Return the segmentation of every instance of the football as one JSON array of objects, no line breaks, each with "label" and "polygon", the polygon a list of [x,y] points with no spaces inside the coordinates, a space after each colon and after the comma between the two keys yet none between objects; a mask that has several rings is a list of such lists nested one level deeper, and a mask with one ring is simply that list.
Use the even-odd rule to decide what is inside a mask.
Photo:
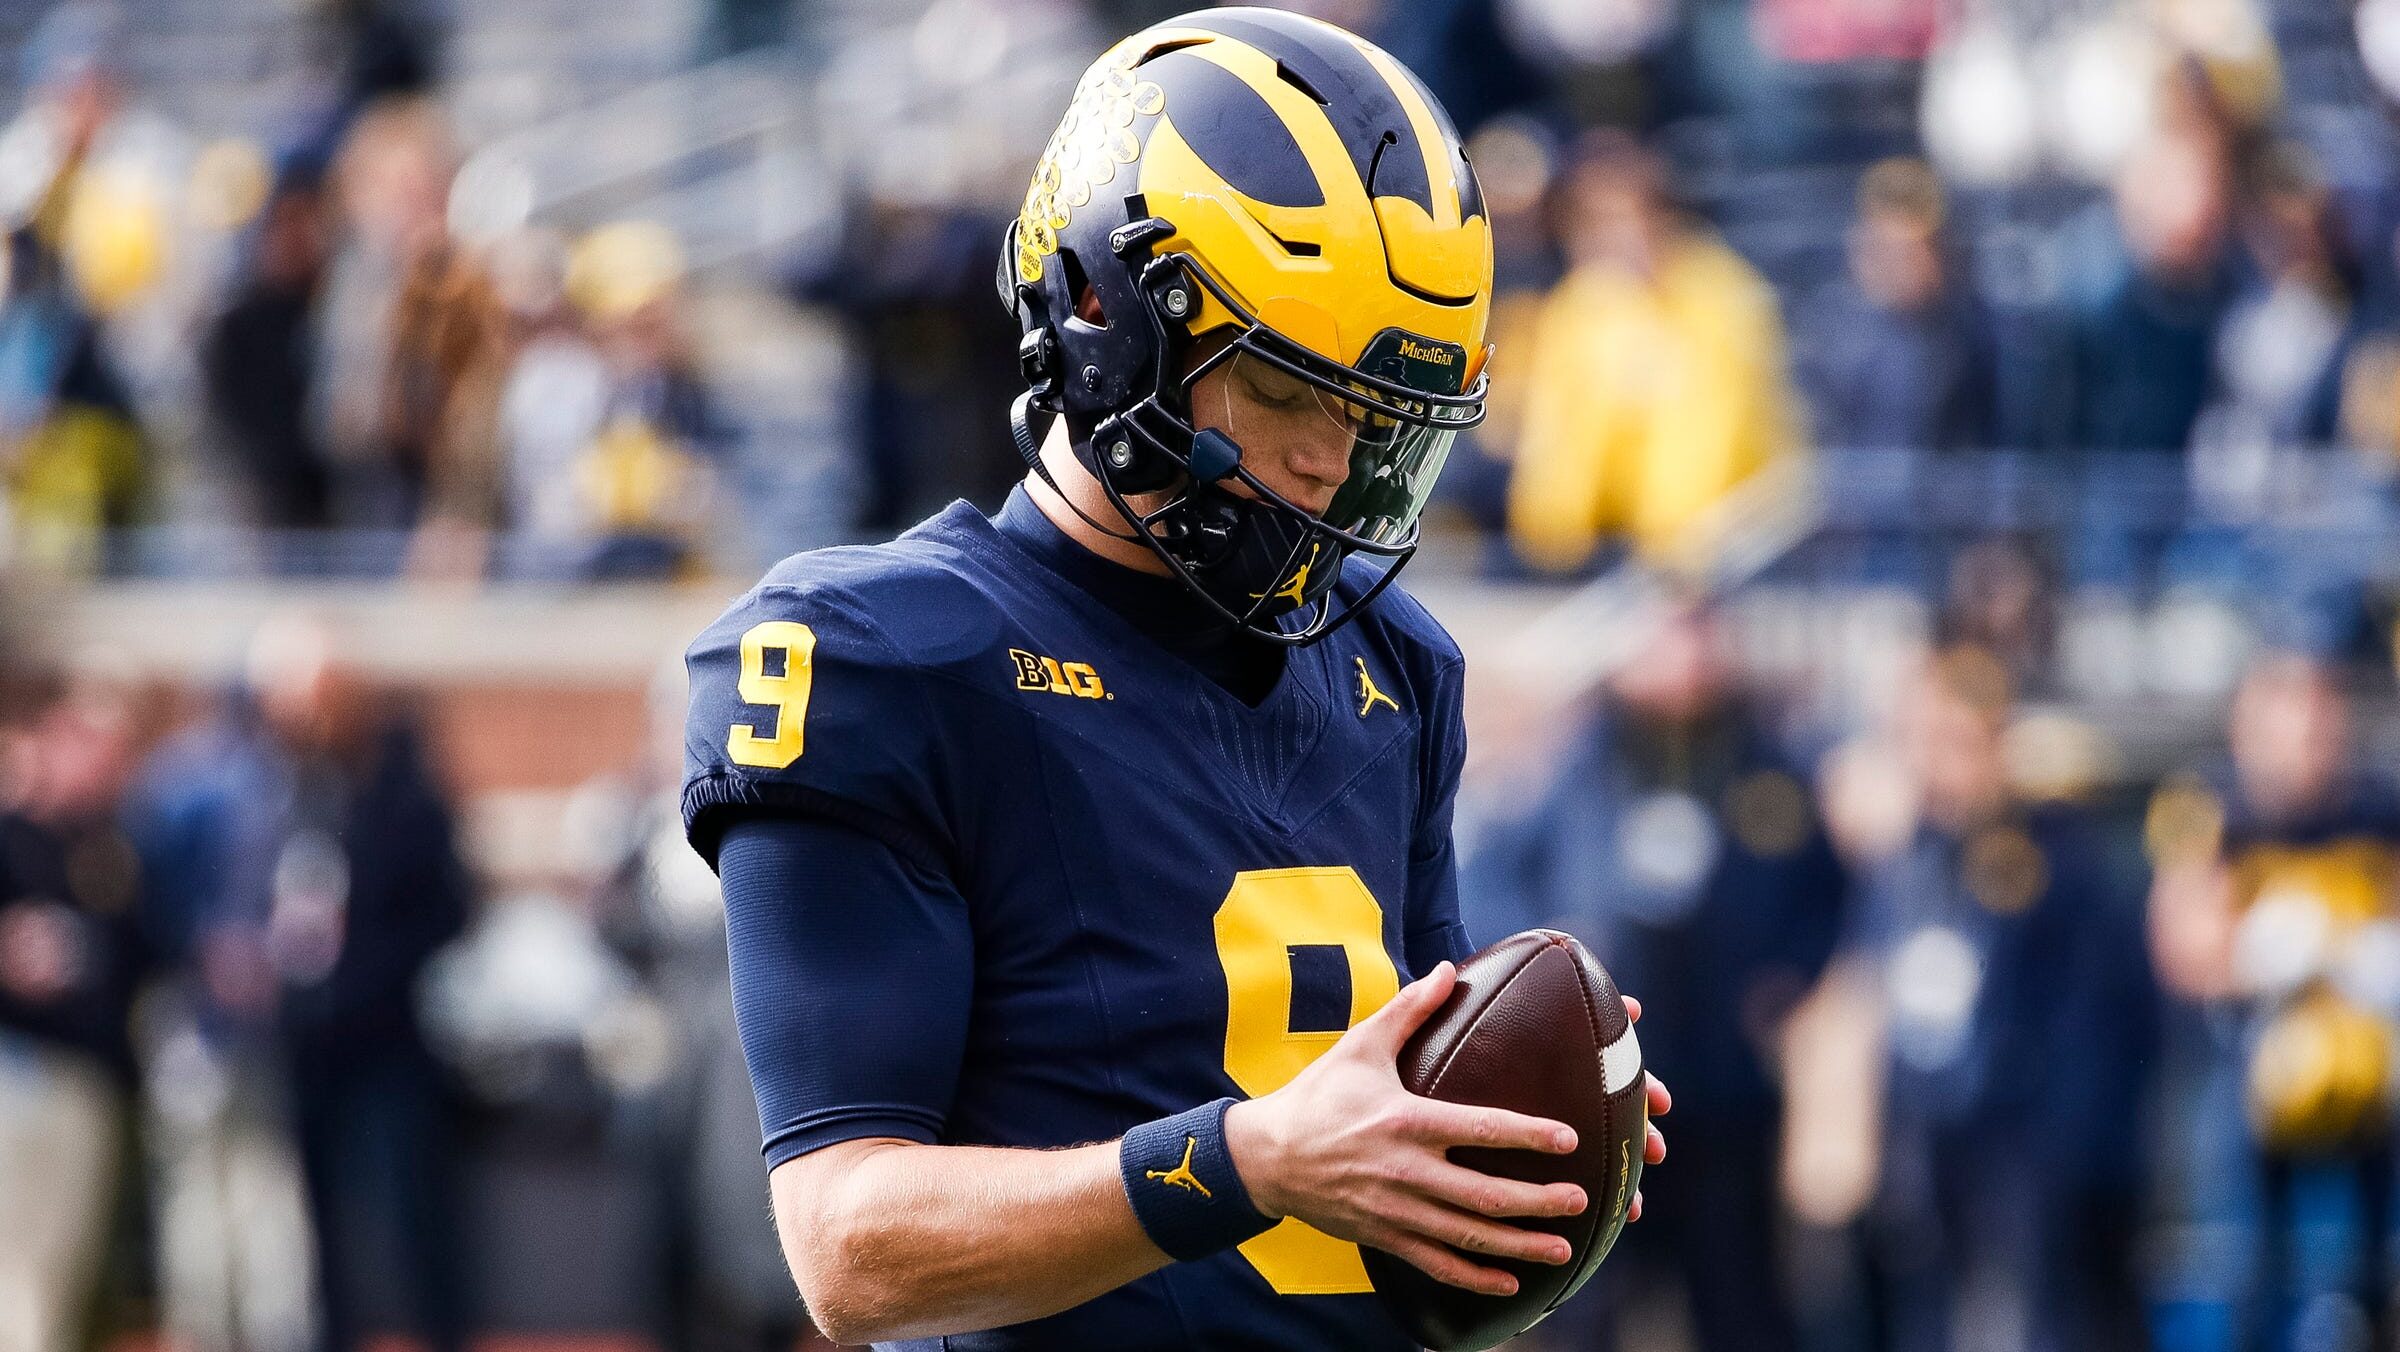
[{"label": "football", "polygon": [[1589,1205],[1575,1217],[1517,1218],[1512,1222],[1568,1238],[1575,1257],[1555,1267],[1475,1254],[1476,1261],[1511,1272],[1520,1281],[1517,1294],[1500,1298],[1444,1284],[1388,1253],[1367,1249],[1366,1265],[1378,1296],[1411,1334],[1436,1352],[1491,1348],[1530,1327],[1570,1297],[1595,1272],[1624,1225],[1642,1173],[1647,1123],[1646,1086],[1639,1045],[1615,983],[1588,950],[1571,935],[1537,928],[1504,938],[1462,963],[1453,994],[1404,1047],[1397,1068],[1409,1091],[1450,1102],[1497,1107],[1565,1122],[1578,1133],[1578,1148],[1566,1157],[1521,1150],[1456,1149],[1452,1160],[1490,1175],[1535,1182],[1572,1181],[1586,1190]]}]

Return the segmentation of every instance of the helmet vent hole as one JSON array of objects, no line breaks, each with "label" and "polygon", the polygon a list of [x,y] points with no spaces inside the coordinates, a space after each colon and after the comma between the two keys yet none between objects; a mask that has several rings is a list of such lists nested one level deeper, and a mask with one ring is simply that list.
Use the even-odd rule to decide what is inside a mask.
[{"label": "helmet vent hole", "polygon": [[1288,65],[1279,61],[1276,70],[1277,76],[1307,96],[1320,106],[1329,106],[1329,101],[1303,77]]},{"label": "helmet vent hole", "polygon": [[1286,238],[1272,229],[1255,211],[1245,209],[1247,215],[1255,223],[1289,255],[1295,257],[1321,257],[1323,246],[1314,242]]},{"label": "helmet vent hole", "polygon": [[1090,286],[1087,274],[1074,250],[1060,249],[1058,256],[1062,264],[1067,291],[1074,299],[1074,316],[1078,321],[1104,330],[1109,327],[1109,321],[1096,292]]},{"label": "helmet vent hole", "polygon": [[1207,37],[1187,37],[1162,42],[1150,48],[1134,61],[1131,68],[1137,69],[1144,64],[1175,51],[1204,44],[1214,39]]},{"label": "helmet vent hole", "polygon": [[1377,183],[1382,162],[1386,152],[1398,144],[1398,136],[1387,128],[1374,146],[1365,179],[1370,197],[1376,195]]}]

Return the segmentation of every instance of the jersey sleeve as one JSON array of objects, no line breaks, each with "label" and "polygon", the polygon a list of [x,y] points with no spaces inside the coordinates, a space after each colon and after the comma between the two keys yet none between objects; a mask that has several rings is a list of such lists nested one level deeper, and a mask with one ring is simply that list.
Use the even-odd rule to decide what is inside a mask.
[{"label": "jersey sleeve", "polygon": [[1458,872],[1453,830],[1456,798],[1465,755],[1463,712],[1463,662],[1455,659],[1439,670],[1434,683],[1435,698],[1428,704],[1420,752],[1421,805],[1412,835],[1405,943],[1410,975],[1419,976],[1443,960],[1462,961],[1474,951],[1460,916]]},{"label": "jersey sleeve", "polygon": [[966,903],[947,878],[897,852],[884,842],[820,817],[754,817],[735,821],[723,838],[719,861],[724,886],[735,1018],[760,1115],[768,1167],[845,1140],[886,1137],[930,1143],[938,1139],[951,1104],[968,1025],[975,956]]},{"label": "jersey sleeve", "polygon": [[803,815],[829,819],[882,841],[922,865],[941,866],[953,857],[954,837],[944,774],[947,746],[927,684],[855,598],[839,589],[767,584],[738,600],[686,652],[690,691],[682,808],[686,832],[695,850],[714,865],[727,824],[748,814]]}]

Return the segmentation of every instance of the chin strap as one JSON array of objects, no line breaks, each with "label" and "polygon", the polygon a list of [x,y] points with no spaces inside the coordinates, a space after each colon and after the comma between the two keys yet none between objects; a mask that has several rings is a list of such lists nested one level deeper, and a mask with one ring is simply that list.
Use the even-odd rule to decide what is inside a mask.
[{"label": "chin strap", "polygon": [[1010,430],[1016,449],[1029,467],[1071,511],[1095,530],[1111,538],[1134,544],[1144,543],[1140,536],[1111,528],[1087,514],[1061,486],[1052,474],[1042,455],[1040,439],[1032,429],[1033,395],[1030,390],[1016,396],[1010,411]]}]

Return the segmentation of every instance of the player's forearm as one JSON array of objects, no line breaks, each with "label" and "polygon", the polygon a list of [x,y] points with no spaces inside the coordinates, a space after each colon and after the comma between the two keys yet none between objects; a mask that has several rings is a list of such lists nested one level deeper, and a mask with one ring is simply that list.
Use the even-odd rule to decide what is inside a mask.
[{"label": "player's forearm", "polygon": [[779,1226],[795,1278],[821,1330],[842,1344],[933,1336],[1018,1323],[1068,1309],[1162,1267],[1169,1261],[1145,1236],[1123,1191],[1115,1143],[1049,1151],[855,1142],[830,1148],[846,1157],[820,1161],[811,1186],[800,1186],[800,1170],[780,1169],[774,1179]]}]

